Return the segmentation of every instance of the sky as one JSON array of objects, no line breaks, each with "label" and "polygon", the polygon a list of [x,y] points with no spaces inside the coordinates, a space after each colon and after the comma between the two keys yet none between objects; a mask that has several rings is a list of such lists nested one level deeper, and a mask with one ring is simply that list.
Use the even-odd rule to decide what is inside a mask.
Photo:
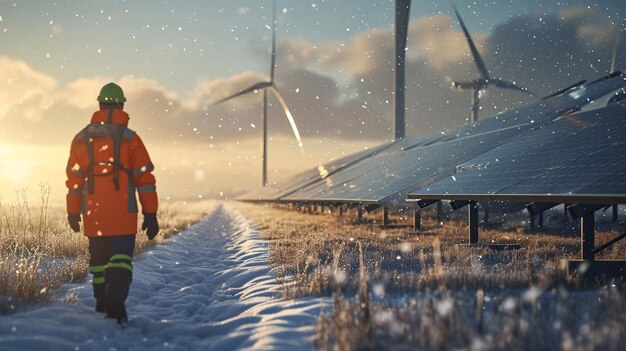
[{"label": "sky", "polygon": [[[63,200],[65,163],[70,141],[97,108],[95,99],[101,86],[113,80],[121,85],[129,98],[125,108],[131,116],[130,126],[144,139],[155,164],[160,194],[165,198],[231,196],[260,184],[261,95],[253,94],[212,107],[212,102],[269,77],[272,1],[100,1],[0,1],[0,81],[5,83],[0,93],[0,196],[11,199],[15,190],[27,188],[36,193],[41,182],[51,184],[53,199]],[[393,67],[393,1],[326,0],[314,1],[278,0],[277,5],[277,55],[276,82],[295,117],[304,140],[305,156],[298,151],[287,121],[274,99],[270,99],[269,182],[277,182],[299,171],[386,141],[392,137]],[[455,1],[492,75],[516,82],[540,97],[582,79],[595,79],[609,72],[613,44],[626,45],[624,34],[626,4],[619,0],[568,1]],[[465,124],[468,115],[469,93],[450,90],[450,80],[474,79],[478,76],[465,39],[447,1],[412,1],[407,52],[407,136],[425,135]],[[526,94],[489,89],[482,96],[482,117],[532,101]],[[619,49],[616,59],[617,68],[626,66],[626,58]]]}]

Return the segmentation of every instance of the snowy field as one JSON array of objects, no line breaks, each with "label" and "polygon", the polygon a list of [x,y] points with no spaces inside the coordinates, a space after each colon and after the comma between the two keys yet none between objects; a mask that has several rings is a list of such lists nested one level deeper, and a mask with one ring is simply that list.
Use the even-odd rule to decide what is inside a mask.
[{"label": "snowy field", "polygon": [[[282,300],[280,294],[280,286],[272,269],[268,267],[268,245],[245,217],[224,205],[218,207],[204,220],[185,231],[167,240],[165,244],[144,252],[134,260],[134,275],[127,306],[130,320],[124,328],[94,312],[95,303],[89,281],[64,287],[59,294],[59,302],[34,306],[25,312],[0,317],[0,350],[195,350],[266,349],[303,350],[312,349],[311,341],[321,308],[329,309],[332,303],[331,299],[309,298]],[[76,294],[77,303],[63,303],[61,298],[69,294]]]}]

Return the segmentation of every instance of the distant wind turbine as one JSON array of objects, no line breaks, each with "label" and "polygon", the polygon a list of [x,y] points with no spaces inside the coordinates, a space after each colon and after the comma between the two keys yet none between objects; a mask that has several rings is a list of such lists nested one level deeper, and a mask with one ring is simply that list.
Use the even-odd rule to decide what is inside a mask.
[{"label": "distant wind turbine", "polygon": [[268,109],[268,97],[267,90],[271,90],[281,106],[290,124],[295,137],[302,152],[303,152],[303,143],[295,121],[282,95],[277,88],[274,80],[276,52],[276,4],[274,0],[273,5],[272,38],[271,51],[271,57],[270,80],[265,82],[260,82],[253,85],[234,94],[213,103],[215,105],[238,97],[244,95],[262,90],[263,92],[263,135],[262,158],[262,186],[267,186],[267,143],[268,135],[267,131]]},{"label": "distant wind turbine", "polygon": [[408,33],[408,25],[411,0],[396,0],[395,3],[395,89],[394,101],[395,105],[394,131],[394,140],[403,139],[405,136],[405,91],[406,87],[405,82],[405,67],[406,45]]},{"label": "distant wind turbine", "polygon": [[[613,74],[616,73],[616,64],[617,52],[619,41],[620,32],[616,25],[613,22],[612,27],[613,25],[614,39],[612,53],[611,64],[609,74]],[[626,99],[626,92],[623,88],[619,90],[608,100],[607,105],[610,105],[622,101]]]},{"label": "distant wind turbine", "polygon": [[519,91],[533,96],[527,89],[519,86],[515,83],[496,78],[491,78],[488,70],[477,48],[454,3],[450,1],[455,13],[464,33],[470,49],[473,58],[481,77],[470,81],[454,81],[451,83],[453,88],[461,90],[472,90],[472,94],[470,100],[471,108],[469,121],[470,125],[479,120],[479,107],[481,92],[490,85],[494,85],[499,88]]}]

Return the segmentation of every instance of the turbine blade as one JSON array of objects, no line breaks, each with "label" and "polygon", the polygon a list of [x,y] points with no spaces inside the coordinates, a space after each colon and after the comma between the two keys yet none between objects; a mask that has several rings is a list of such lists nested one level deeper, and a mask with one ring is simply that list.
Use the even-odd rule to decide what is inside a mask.
[{"label": "turbine blade", "polygon": [[274,82],[275,65],[276,53],[276,1],[273,1],[273,7],[272,28],[272,38],[271,59],[270,81],[270,82]]},{"label": "turbine blade", "polygon": [[460,14],[457,9],[454,3],[450,1],[459,22],[465,35],[467,41],[469,45],[472,56],[477,67],[483,78],[490,79],[488,70],[469,32],[462,19]]},{"label": "turbine blade", "polygon": [[505,89],[514,90],[526,93],[530,95],[530,96],[534,96],[529,90],[520,86],[515,84],[515,83],[505,81],[501,79],[493,79],[489,82],[500,88]]},{"label": "turbine blade", "polygon": [[271,83],[267,82],[261,82],[253,85],[247,88],[242,90],[239,92],[222,99],[218,100],[210,105],[216,105],[243,95],[265,88],[272,85]]},{"label": "turbine blade", "polygon": [[271,88],[273,92],[280,104],[290,124],[295,137],[302,152],[303,152],[303,143],[301,137],[294,119],[284,99],[274,84]]},{"label": "turbine blade", "polygon": [[612,73],[615,72],[616,68],[616,58],[618,45],[619,39],[619,30],[615,29],[615,36],[613,46],[611,63],[610,72],[608,73]]}]

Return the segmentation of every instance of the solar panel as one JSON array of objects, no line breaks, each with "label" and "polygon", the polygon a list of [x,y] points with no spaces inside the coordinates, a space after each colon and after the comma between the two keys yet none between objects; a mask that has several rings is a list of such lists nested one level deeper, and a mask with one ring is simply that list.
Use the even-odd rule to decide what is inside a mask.
[{"label": "solar panel", "polygon": [[301,187],[325,178],[341,169],[392,146],[394,142],[388,142],[370,149],[364,150],[321,165],[317,168],[313,169],[309,169],[292,177],[284,183],[274,186],[270,186],[258,189],[247,193],[239,197],[238,200],[245,201],[274,201],[283,196],[287,195]]},{"label": "solar panel", "polygon": [[460,165],[455,174],[409,194],[409,198],[438,198],[468,200],[519,200],[523,197],[529,201],[539,201],[539,198],[558,197],[564,201],[584,200],[593,202],[604,201],[598,198],[610,196],[614,199],[621,197],[626,201],[626,106],[618,104],[601,109],[561,118],[551,124],[503,145]]},{"label": "solar panel", "polygon": [[571,88],[546,100],[541,100],[521,108],[499,114],[491,118],[482,120],[473,126],[459,128],[418,138],[406,139],[393,143],[374,152],[357,154],[353,157],[347,157],[327,166],[323,169],[334,169],[324,176],[316,169],[301,173],[283,186],[245,195],[244,199],[255,201],[293,201],[378,203],[403,202],[407,193],[455,173],[458,165],[502,144],[510,142],[520,135],[549,124],[557,118],[569,112],[578,110],[587,104],[626,85],[620,73],[592,83]]},{"label": "solar panel", "polygon": [[416,148],[384,152],[328,178],[325,182],[306,187],[284,198],[287,201],[335,201],[373,203],[392,200],[408,187],[417,186],[425,182],[431,182],[454,172],[456,165],[490,149],[518,135],[526,132],[532,128],[532,124],[526,124],[505,129]]},{"label": "solar panel", "polygon": [[585,86],[574,88],[546,101],[540,101],[525,108],[498,115],[472,127],[446,133],[433,144],[416,143],[415,150],[408,146],[400,150],[387,150],[374,157],[368,158],[352,167],[347,167],[321,183],[315,183],[301,189],[281,199],[285,201],[311,201],[381,203],[402,201],[407,192],[453,174],[460,163],[473,158],[501,144],[512,141],[518,136],[541,127],[559,117],[559,113],[578,109],[591,101],[617,89],[625,83],[620,75]]}]

